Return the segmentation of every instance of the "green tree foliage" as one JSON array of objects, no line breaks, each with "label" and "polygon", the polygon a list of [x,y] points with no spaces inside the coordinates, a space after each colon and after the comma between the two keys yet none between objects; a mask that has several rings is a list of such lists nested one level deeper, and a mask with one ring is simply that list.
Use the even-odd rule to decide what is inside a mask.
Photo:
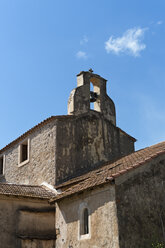
[{"label": "green tree foliage", "polygon": [[156,244],[152,244],[152,248],[165,248],[164,244],[162,243],[154,243]]}]

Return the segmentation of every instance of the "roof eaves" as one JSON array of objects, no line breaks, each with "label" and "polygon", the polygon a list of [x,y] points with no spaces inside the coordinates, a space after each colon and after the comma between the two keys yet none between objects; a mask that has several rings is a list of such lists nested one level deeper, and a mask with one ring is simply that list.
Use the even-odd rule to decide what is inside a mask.
[{"label": "roof eaves", "polygon": [[[54,120],[60,120],[67,119],[80,118],[87,115],[87,113],[82,113],[84,114],[76,115],[66,115],[52,116],[44,120],[36,125],[30,129],[14,140],[1,149],[0,150],[0,154],[2,153],[6,150],[12,146],[16,144],[20,141],[24,139],[30,134],[43,126],[50,122]],[[131,136],[118,127],[115,127],[123,133],[125,134],[135,142],[137,140]],[[93,111],[93,113],[97,112],[97,115],[100,114],[99,112],[95,111]],[[111,124],[113,125],[112,122]]]},{"label": "roof eaves", "polygon": [[55,194],[41,186],[33,185],[22,185],[16,184],[4,183],[0,183],[0,193],[1,197],[3,195],[14,197],[32,198],[46,200],[48,200],[54,196]]},{"label": "roof eaves", "polygon": [[[86,173],[86,175],[80,176],[78,181],[77,177],[77,182],[74,183],[72,179],[71,183],[69,188],[69,181],[68,184],[68,188],[65,190],[59,195],[55,197],[51,198],[50,203],[55,202],[65,198],[79,193],[91,188],[111,182],[115,181],[115,179],[126,173],[143,165],[149,162],[153,159],[165,154],[165,142],[161,142],[161,143],[142,149],[131,154],[121,158],[117,161],[113,163],[112,163],[112,167],[108,168],[108,171],[113,170],[111,175],[107,177],[107,167],[111,165],[111,163],[106,165],[102,167],[103,172],[105,172],[105,176],[104,177],[104,173],[100,175],[96,175],[98,170],[100,170],[101,169],[96,169],[96,170],[92,172]],[[92,176],[95,175],[97,179],[98,177],[98,184],[97,181],[92,184],[90,184],[91,181],[92,183]],[[89,182],[89,186],[85,186],[87,180],[89,180]],[[84,187],[81,188],[80,185],[81,183],[82,185],[84,180]],[[124,165],[124,168],[123,168],[119,166]],[[104,179],[99,179],[103,176]],[[141,157],[142,154],[142,159]]]},{"label": "roof eaves", "polygon": [[98,184],[97,183],[94,185],[92,185],[84,189],[80,189],[79,191],[73,192],[69,194],[61,195],[64,193],[59,194],[58,196],[54,197],[49,200],[49,203],[53,203],[63,199],[66,198],[67,198],[74,195],[79,194],[87,190],[94,189],[92,188],[98,187],[102,185],[114,182],[114,178],[112,177],[108,177],[105,179],[106,180]]},{"label": "roof eaves", "polygon": [[4,193],[0,193],[0,196],[7,196],[17,198],[22,198],[35,199],[47,201],[50,202],[48,201],[52,198],[50,197],[45,197],[39,196],[25,195],[18,194]]},{"label": "roof eaves", "polygon": [[30,134],[43,126],[50,122],[54,120],[65,119],[69,118],[73,118],[73,116],[71,115],[62,115],[60,116],[52,116],[44,120],[36,125],[30,129],[14,140],[8,144],[0,150],[0,153],[2,153],[7,149],[16,144],[20,141],[24,139]]}]

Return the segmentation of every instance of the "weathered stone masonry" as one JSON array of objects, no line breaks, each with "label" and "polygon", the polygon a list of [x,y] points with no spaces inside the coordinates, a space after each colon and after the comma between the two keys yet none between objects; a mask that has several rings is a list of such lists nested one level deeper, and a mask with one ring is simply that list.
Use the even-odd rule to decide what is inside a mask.
[{"label": "weathered stone masonry", "polygon": [[[22,139],[12,146],[2,152],[5,154],[5,180],[10,183],[38,185],[45,181],[53,185],[55,181],[55,160],[56,138],[56,121],[51,121],[40,128],[29,134],[23,139]],[[18,156],[19,146],[22,142],[29,138],[30,140],[30,155],[29,162],[24,165],[19,167],[18,160]]]},{"label": "weathered stone masonry", "polygon": [[56,237],[55,226],[55,212],[54,207],[49,205],[47,201],[40,199],[29,199],[17,197],[7,196],[0,196],[0,240],[1,238],[0,247],[3,248],[9,248],[13,247],[16,248],[39,247],[50,248],[55,248],[55,241]]},{"label": "weathered stone masonry", "polygon": [[108,120],[103,117],[100,113],[92,110],[86,114],[82,114],[74,117],[74,118],[66,120],[58,120],[57,131],[57,139],[56,172],[56,182],[57,184],[91,170],[99,166],[104,162],[113,160],[122,156],[129,154],[134,151],[134,139],[126,134],[121,130],[115,126]]},{"label": "weathered stone masonry", "polygon": [[[129,154],[134,151],[134,145],[135,139],[124,132],[116,126],[116,118],[115,107],[113,102],[106,93],[106,80],[97,75],[90,72],[81,72],[77,77],[77,88],[73,90],[68,102],[68,115],[59,117],[53,117],[46,121],[38,125],[21,137],[16,140],[0,151],[0,155],[5,155],[5,163],[4,176],[1,180],[13,183],[24,184],[40,184],[45,181],[52,185],[61,183],[71,178],[79,175],[99,166],[104,162],[113,160],[125,155]],[[29,161],[20,167],[18,163],[19,151],[19,145],[25,141],[29,138]],[[94,100],[94,110],[90,110],[90,102]],[[92,83],[94,87],[94,92],[90,92],[90,84]]]},{"label": "weathered stone masonry", "polygon": [[[71,247],[76,248],[92,248],[90,247],[99,248],[103,247],[110,248],[119,248],[118,229],[116,210],[115,195],[115,187],[107,185],[91,191],[90,190],[76,196],[74,196],[69,199],[68,198],[61,201],[56,205],[56,221],[57,225],[56,228],[60,230],[60,235],[57,235],[57,239],[56,244],[58,248],[62,247],[65,248]],[[81,239],[80,234],[80,215],[82,206],[87,206],[90,211],[90,223],[89,238]]]},{"label": "weathered stone masonry", "polygon": [[164,194],[165,190],[165,155],[164,155],[157,158],[137,169],[120,177],[116,182],[116,197],[117,211],[119,231],[120,247],[125,248],[133,248],[131,247],[139,248],[143,247],[148,248],[152,247],[152,243],[153,244],[164,242],[165,238],[165,198]]},{"label": "weathered stone masonry", "polygon": [[[165,189],[165,142],[134,152],[134,145],[135,139],[116,126],[116,120],[115,105],[106,92],[106,80],[90,70],[86,72],[81,72],[77,76],[77,86],[71,93],[68,103],[68,115],[51,117],[31,129],[5,147],[0,150],[0,182],[5,181],[9,183],[0,183],[0,236],[2,248],[16,247],[25,248],[106,248],[151,248],[152,244],[165,243],[165,199],[164,195]],[[89,87],[92,83],[94,91]],[[94,102],[94,108],[89,105]],[[41,186],[44,181],[48,182]]]}]

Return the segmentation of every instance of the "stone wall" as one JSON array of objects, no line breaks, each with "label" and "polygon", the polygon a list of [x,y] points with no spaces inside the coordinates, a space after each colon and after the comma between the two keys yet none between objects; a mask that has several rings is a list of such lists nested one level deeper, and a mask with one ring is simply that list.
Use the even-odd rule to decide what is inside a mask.
[{"label": "stone wall", "polygon": [[40,185],[44,181],[51,184],[55,184],[55,164],[56,142],[56,125],[55,120],[46,124],[39,129],[36,130],[27,136],[25,140],[29,138],[30,142],[29,161],[20,167],[18,162],[19,150],[19,145],[24,141],[22,140],[5,151],[4,150],[5,158],[5,174],[4,176],[7,182],[19,184],[23,184]]},{"label": "stone wall", "polygon": [[55,248],[55,232],[56,234],[55,227],[55,211],[54,206],[50,206],[46,201],[38,200],[28,200],[24,199],[1,196],[0,199],[0,248],[42,248],[40,247],[48,248]]},{"label": "stone wall", "polygon": [[118,221],[119,226],[120,248],[151,248],[154,243],[161,242],[165,242],[165,175],[165,156],[159,156],[159,158],[152,159],[152,161],[122,176],[116,180],[116,198]]},{"label": "stone wall", "polygon": [[[90,111],[86,114],[82,114],[77,116],[70,116],[58,117],[43,125],[27,135],[25,139],[17,142],[4,151],[5,157],[5,174],[0,177],[0,181],[6,181],[11,183],[39,185],[45,181],[52,185],[61,183],[73,177],[76,177],[97,167],[108,161],[112,161],[125,155],[129,154],[134,151],[134,139],[115,126],[100,113],[95,111]],[[25,164],[21,165],[19,163],[19,145],[25,141],[29,138],[29,159]]]},{"label": "stone wall", "polygon": [[[89,191],[87,191],[76,196],[64,199],[57,203],[56,210],[56,228],[59,229],[59,235],[57,235],[56,247],[71,248],[102,248],[100,247],[109,248],[119,248],[118,237],[118,230],[116,214],[115,191],[114,186],[110,185],[102,187]],[[80,234],[80,220],[81,210],[83,207],[87,207],[90,214],[89,229],[89,235],[85,236]]]},{"label": "stone wall", "polygon": [[107,161],[111,161],[124,155],[129,154],[134,151],[134,141],[132,138],[115,126],[108,120],[103,117],[103,115],[95,111],[90,111],[89,113],[65,120],[58,120],[57,130],[57,134],[56,141],[57,139],[56,168],[56,184],[60,183],[69,179],[73,177],[77,176],[101,165]]}]

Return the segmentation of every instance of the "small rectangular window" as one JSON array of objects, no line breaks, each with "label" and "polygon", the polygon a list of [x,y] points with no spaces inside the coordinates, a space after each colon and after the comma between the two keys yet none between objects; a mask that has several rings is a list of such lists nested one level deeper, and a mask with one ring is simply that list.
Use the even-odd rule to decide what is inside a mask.
[{"label": "small rectangular window", "polygon": [[88,210],[87,207],[84,211],[84,215],[83,218],[84,216],[84,220],[83,233],[81,234],[88,234],[89,232],[89,219],[88,214]]},{"label": "small rectangular window", "polygon": [[0,175],[4,174],[3,173],[4,159],[2,155],[0,158]]},{"label": "small rectangular window", "polygon": [[88,210],[89,209],[85,208],[82,213],[82,217],[80,225],[80,234],[83,235],[90,233],[89,232],[89,219]]},{"label": "small rectangular window", "polygon": [[28,144],[22,144],[21,147],[21,161],[19,162],[25,162],[23,161],[27,160],[28,156]]},{"label": "small rectangular window", "polygon": [[90,212],[89,208],[86,207],[86,204],[82,204],[80,210],[79,209],[80,213],[79,228],[78,227],[79,232],[79,236],[78,234],[79,240],[89,239],[91,238],[90,225]]},{"label": "small rectangular window", "polygon": [[21,144],[20,143],[19,150],[19,165],[22,165],[29,161],[29,139],[25,141]]}]

